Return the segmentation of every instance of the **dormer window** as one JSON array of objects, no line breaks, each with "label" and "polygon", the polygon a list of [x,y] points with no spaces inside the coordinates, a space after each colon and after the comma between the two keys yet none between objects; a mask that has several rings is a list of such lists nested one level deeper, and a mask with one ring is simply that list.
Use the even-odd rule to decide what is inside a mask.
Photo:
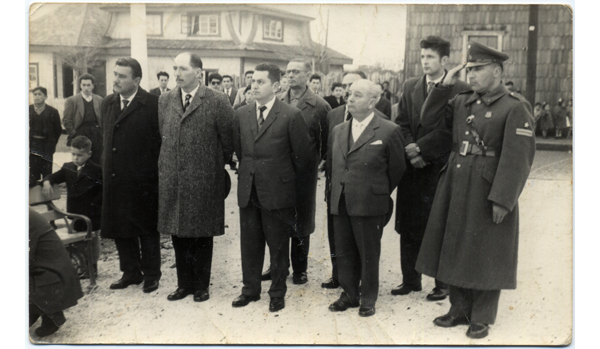
[{"label": "dormer window", "polygon": [[162,29],[162,13],[149,13],[146,15],[146,19],[147,35],[150,36],[160,36],[163,34]]},{"label": "dormer window", "polygon": [[181,20],[182,18],[181,31],[182,33],[195,36],[220,36],[220,18],[219,14],[213,13],[209,14],[194,14],[182,15]]},{"label": "dormer window", "polygon": [[283,24],[282,20],[268,17],[264,17],[263,22],[264,23],[263,30],[263,39],[272,40],[283,41]]}]

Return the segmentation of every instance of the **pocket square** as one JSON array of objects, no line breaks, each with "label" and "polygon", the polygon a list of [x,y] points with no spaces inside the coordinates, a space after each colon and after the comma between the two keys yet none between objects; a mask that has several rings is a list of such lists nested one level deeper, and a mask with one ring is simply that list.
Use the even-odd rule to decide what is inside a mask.
[{"label": "pocket square", "polygon": [[383,144],[381,140],[378,140],[373,142],[369,145],[381,145]]}]

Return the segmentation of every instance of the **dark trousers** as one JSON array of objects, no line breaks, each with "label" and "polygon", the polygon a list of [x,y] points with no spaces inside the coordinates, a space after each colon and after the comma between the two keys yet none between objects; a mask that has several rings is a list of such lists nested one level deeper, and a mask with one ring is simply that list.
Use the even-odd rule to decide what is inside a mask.
[{"label": "dark trousers", "polygon": [[273,210],[267,210],[261,206],[256,193],[256,189],[253,185],[249,203],[246,207],[240,209],[240,230],[243,282],[242,294],[249,296],[259,295],[261,291],[261,276],[265,251],[265,241],[268,246],[270,254],[270,272],[272,280],[269,292],[270,297],[284,297],[287,289],[286,279],[289,274],[289,241],[295,225],[295,211],[293,207]]},{"label": "dark trousers", "polygon": [[472,322],[490,324],[494,324],[497,313],[500,294],[500,290],[480,290],[468,289],[449,285],[450,300],[451,306],[449,314],[456,316],[465,316]]},{"label": "dark trousers", "polygon": [[[416,271],[416,263],[422,242],[422,238],[416,238],[409,235],[411,234],[400,234],[400,257],[403,280],[403,284],[418,288],[422,288],[421,279],[421,273]],[[437,288],[446,289],[448,285],[436,279],[435,284]]]},{"label": "dark trousers", "polygon": [[334,224],[334,215],[330,214],[328,207],[327,212],[327,222],[328,236],[330,255],[332,266],[332,279],[338,279],[338,271],[336,251],[335,245]]},{"label": "dark trousers", "polygon": [[385,215],[380,216],[358,217],[348,215],[343,193],[340,200],[339,215],[334,215],[335,243],[337,255],[339,283],[352,300],[360,298],[362,307],[374,307],[377,300],[379,285],[379,265],[381,249],[381,241],[385,220]]},{"label": "dark trousers", "polygon": [[197,291],[209,289],[213,249],[213,237],[184,238],[173,235],[172,238],[176,261],[177,271],[177,284],[179,288],[193,289]]},{"label": "dark trousers", "polygon": [[123,273],[123,277],[128,278],[143,275],[146,280],[159,280],[161,276],[160,265],[161,267],[160,248],[160,235],[157,233],[152,235],[127,238],[115,238],[115,243],[119,257],[120,263],[120,269]]},{"label": "dark trousers", "polygon": [[308,257],[310,245],[310,235],[303,237],[291,237],[291,262],[294,275],[295,274],[299,274],[307,272],[308,262]]}]

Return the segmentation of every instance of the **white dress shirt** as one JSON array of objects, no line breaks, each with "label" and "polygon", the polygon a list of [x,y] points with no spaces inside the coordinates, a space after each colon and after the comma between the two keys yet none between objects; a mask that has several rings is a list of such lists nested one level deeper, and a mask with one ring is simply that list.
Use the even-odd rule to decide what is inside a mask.
[{"label": "white dress shirt", "polygon": [[191,98],[189,100],[191,105],[191,102],[193,99],[199,88],[200,84],[198,84],[195,89],[189,92],[185,92],[183,89],[181,90],[182,94],[182,105],[186,106],[185,105],[185,101],[186,97],[187,94],[191,95]]},{"label": "white dress shirt", "polygon": [[[266,121],[268,115],[274,104],[276,97],[274,96],[272,100],[271,100],[265,104],[264,105],[264,106],[268,108],[263,112],[263,119]],[[260,111],[259,108],[263,105],[258,105],[260,104],[257,102],[256,103],[256,113],[257,121],[260,115]]]},{"label": "white dress shirt", "polygon": [[367,125],[370,123],[374,116],[374,112],[373,111],[370,115],[361,122],[358,122],[354,117],[352,120],[352,131],[353,141],[356,142],[356,141],[360,136],[363,132]]},{"label": "white dress shirt", "polygon": [[132,100],[133,100],[136,95],[138,91],[137,89],[132,95],[127,98],[124,98],[121,94],[120,97],[120,102],[121,110],[123,110],[124,106],[123,100],[128,100],[128,105],[130,105]]}]

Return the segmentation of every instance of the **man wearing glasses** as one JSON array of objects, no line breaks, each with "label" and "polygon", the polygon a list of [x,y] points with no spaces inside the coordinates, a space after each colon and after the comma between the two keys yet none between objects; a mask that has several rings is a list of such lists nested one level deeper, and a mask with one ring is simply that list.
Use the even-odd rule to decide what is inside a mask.
[{"label": "man wearing glasses", "polygon": [[223,92],[222,82],[223,78],[220,74],[216,73],[211,73],[208,79],[210,88],[216,91]]}]

